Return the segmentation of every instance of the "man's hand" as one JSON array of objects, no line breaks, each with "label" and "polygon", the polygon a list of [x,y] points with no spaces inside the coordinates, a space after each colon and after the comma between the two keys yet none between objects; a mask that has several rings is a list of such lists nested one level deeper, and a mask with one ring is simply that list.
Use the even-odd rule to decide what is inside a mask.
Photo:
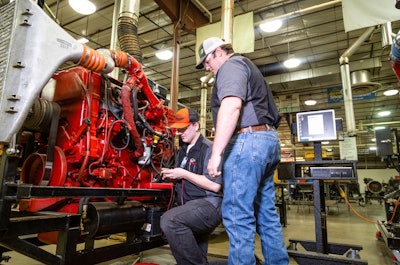
[{"label": "man's hand", "polygon": [[221,162],[221,155],[214,155],[214,153],[213,153],[210,158],[207,168],[208,172],[210,176],[210,177],[215,178],[220,176],[221,175],[221,171],[218,170]]},{"label": "man's hand", "polygon": [[161,172],[163,181],[164,180],[176,180],[183,179],[185,175],[185,170],[181,168],[176,168],[172,169],[166,168],[162,168]]}]

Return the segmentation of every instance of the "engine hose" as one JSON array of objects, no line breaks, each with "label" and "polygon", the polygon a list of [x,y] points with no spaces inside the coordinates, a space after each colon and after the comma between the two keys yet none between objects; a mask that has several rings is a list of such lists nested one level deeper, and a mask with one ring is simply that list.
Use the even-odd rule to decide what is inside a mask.
[{"label": "engine hose", "polygon": [[124,16],[119,18],[118,28],[117,29],[118,39],[120,44],[121,50],[122,50],[130,54],[137,60],[142,63],[142,54],[139,43],[138,38],[137,21],[131,17]]},{"label": "engine hose", "polygon": [[109,50],[111,57],[114,62],[116,67],[124,67],[128,72],[130,76],[126,82],[130,87],[135,87],[139,90],[143,91],[143,92],[149,101],[152,108],[161,109],[163,104],[163,102],[156,97],[151,88],[150,88],[140,63],[132,56],[124,52],[117,50]]},{"label": "engine hose", "polygon": [[137,92],[139,92],[135,89],[134,91],[133,89],[132,96],[132,100],[131,98],[133,108],[134,120],[137,121],[138,119],[138,109],[137,96]]},{"label": "engine hose", "polygon": [[104,68],[106,64],[106,61],[104,55],[85,45],[83,45],[83,52],[78,64],[88,69],[92,70],[96,72],[101,72]]},{"label": "engine hose", "polygon": [[136,149],[134,152],[134,158],[138,158],[142,156],[144,151],[144,147],[142,143],[141,138],[137,130],[133,115],[131,108],[131,89],[128,85],[124,84],[122,87],[121,94],[121,98],[123,109],[124,117],[128,125],[128,129],[131,133],[133,142]]}]

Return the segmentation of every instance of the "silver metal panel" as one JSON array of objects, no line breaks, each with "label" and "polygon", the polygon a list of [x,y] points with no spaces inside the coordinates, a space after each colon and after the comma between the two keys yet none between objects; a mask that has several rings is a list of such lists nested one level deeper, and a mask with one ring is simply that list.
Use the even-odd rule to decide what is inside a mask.
[{"label": "silver metal panel", "polygon": [[68,34],[57,24],[46,15],[35,2],[27,0],[20,0],[9,3],[0,9],[1,24],[6,26],[2,29],[1,48],[2,52],[6,57],[1,59],[0,72],[1,77],[0,90],[1,95],[0,104],[0,142],[10,142],[12,135],[20,130],[31,106],[43,87],[61,64],[67,61],[78,61],[83,51],[83,46]]}]

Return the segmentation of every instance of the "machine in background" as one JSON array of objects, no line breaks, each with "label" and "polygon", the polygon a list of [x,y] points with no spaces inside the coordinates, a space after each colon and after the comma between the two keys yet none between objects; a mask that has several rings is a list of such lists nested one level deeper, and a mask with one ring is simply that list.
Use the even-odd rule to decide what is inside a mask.
[{"label": "machine in background", "polygon": [[[397,178],[392,178],[388,184],[389,190],[385,193],[384,198],[386,217],[387,220],[378,221],[378,228],[377,237],[383,239],[390,250],[392,251],[394,264],[399,265],[400,263],[400,213],[398,207],[400,200],[400,180]],[[377,150],[377,154],[383,157],[389,168],[393,168],[400,172],[400,161],[398,133],[397,129],[385,128],[387,129],[375,131]],[[400,31],[394,39],[391,48],[390,58],[391,60],[393,70],[400,82]]]}]

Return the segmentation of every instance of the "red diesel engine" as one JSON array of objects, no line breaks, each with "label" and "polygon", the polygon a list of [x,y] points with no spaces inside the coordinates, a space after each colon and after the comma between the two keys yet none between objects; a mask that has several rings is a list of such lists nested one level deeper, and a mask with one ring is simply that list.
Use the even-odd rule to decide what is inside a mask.
[{"label": "red diesel engine", "polygon": [[[94,187],[136,189],[170,189],[172,185],[160,182],[160,168],[173,166],[173,148],[172,132],[167,126],[169,119],[173,118],[173,113],[150,91],[146,92],[151,96],[150,100],[139,87],[132,90],[115,80],[80,67],[76,67],[62,72],[56,73],[35,102],[24,125],[24,130],[20,133],[21,141],[26,151],[21,173],[21,180],[24,184],[76,187]],[[49,209],[69,213],[79,213],[80,198],[42,198],[19,201],[19,209],[25,211],[41,211]],[[103,208],[106,202],[113,202],[114,197],[100,200],[95,198],[96,203],[101,202]],[[125,198],[125,200],[145,201],[149,199],[145,197]],[[42,236],[42,240],[54,243],[55,239]],[[110,208],[115,211],[115,206],[111,203]]]},{"label": "red diesel engine", "polygon": [[[157,86],[152,88],[143,71],[142,66],[129,52],[107,49],[95,50],[79,43],[43,12],[33,0],[19,0],[0,6],[2,22],[0,46],[4,52],[0,54],[0,251],[0,262],[9,259],[6,255],[7,251],[13,250],[46,264],[95,264],[167,244],[159,226],[160,216],[170,207],[172,196],[172,184],[161,182],[160,173],[161,167],[171,167],[174,163],[174,137],[167,124],[174,118],[172,110],[164,105],[165,94],[155,93]],[[100,247],[95,244],[96,240],[115,233],[124,233],[125,240]],[[125,76],[120,81],[108,76],[112,71],[122,69]],[[42,243],[56,243],[55,254],[41,248]],[[76,67],[65,70],[58,70],[69,61]]]}]

